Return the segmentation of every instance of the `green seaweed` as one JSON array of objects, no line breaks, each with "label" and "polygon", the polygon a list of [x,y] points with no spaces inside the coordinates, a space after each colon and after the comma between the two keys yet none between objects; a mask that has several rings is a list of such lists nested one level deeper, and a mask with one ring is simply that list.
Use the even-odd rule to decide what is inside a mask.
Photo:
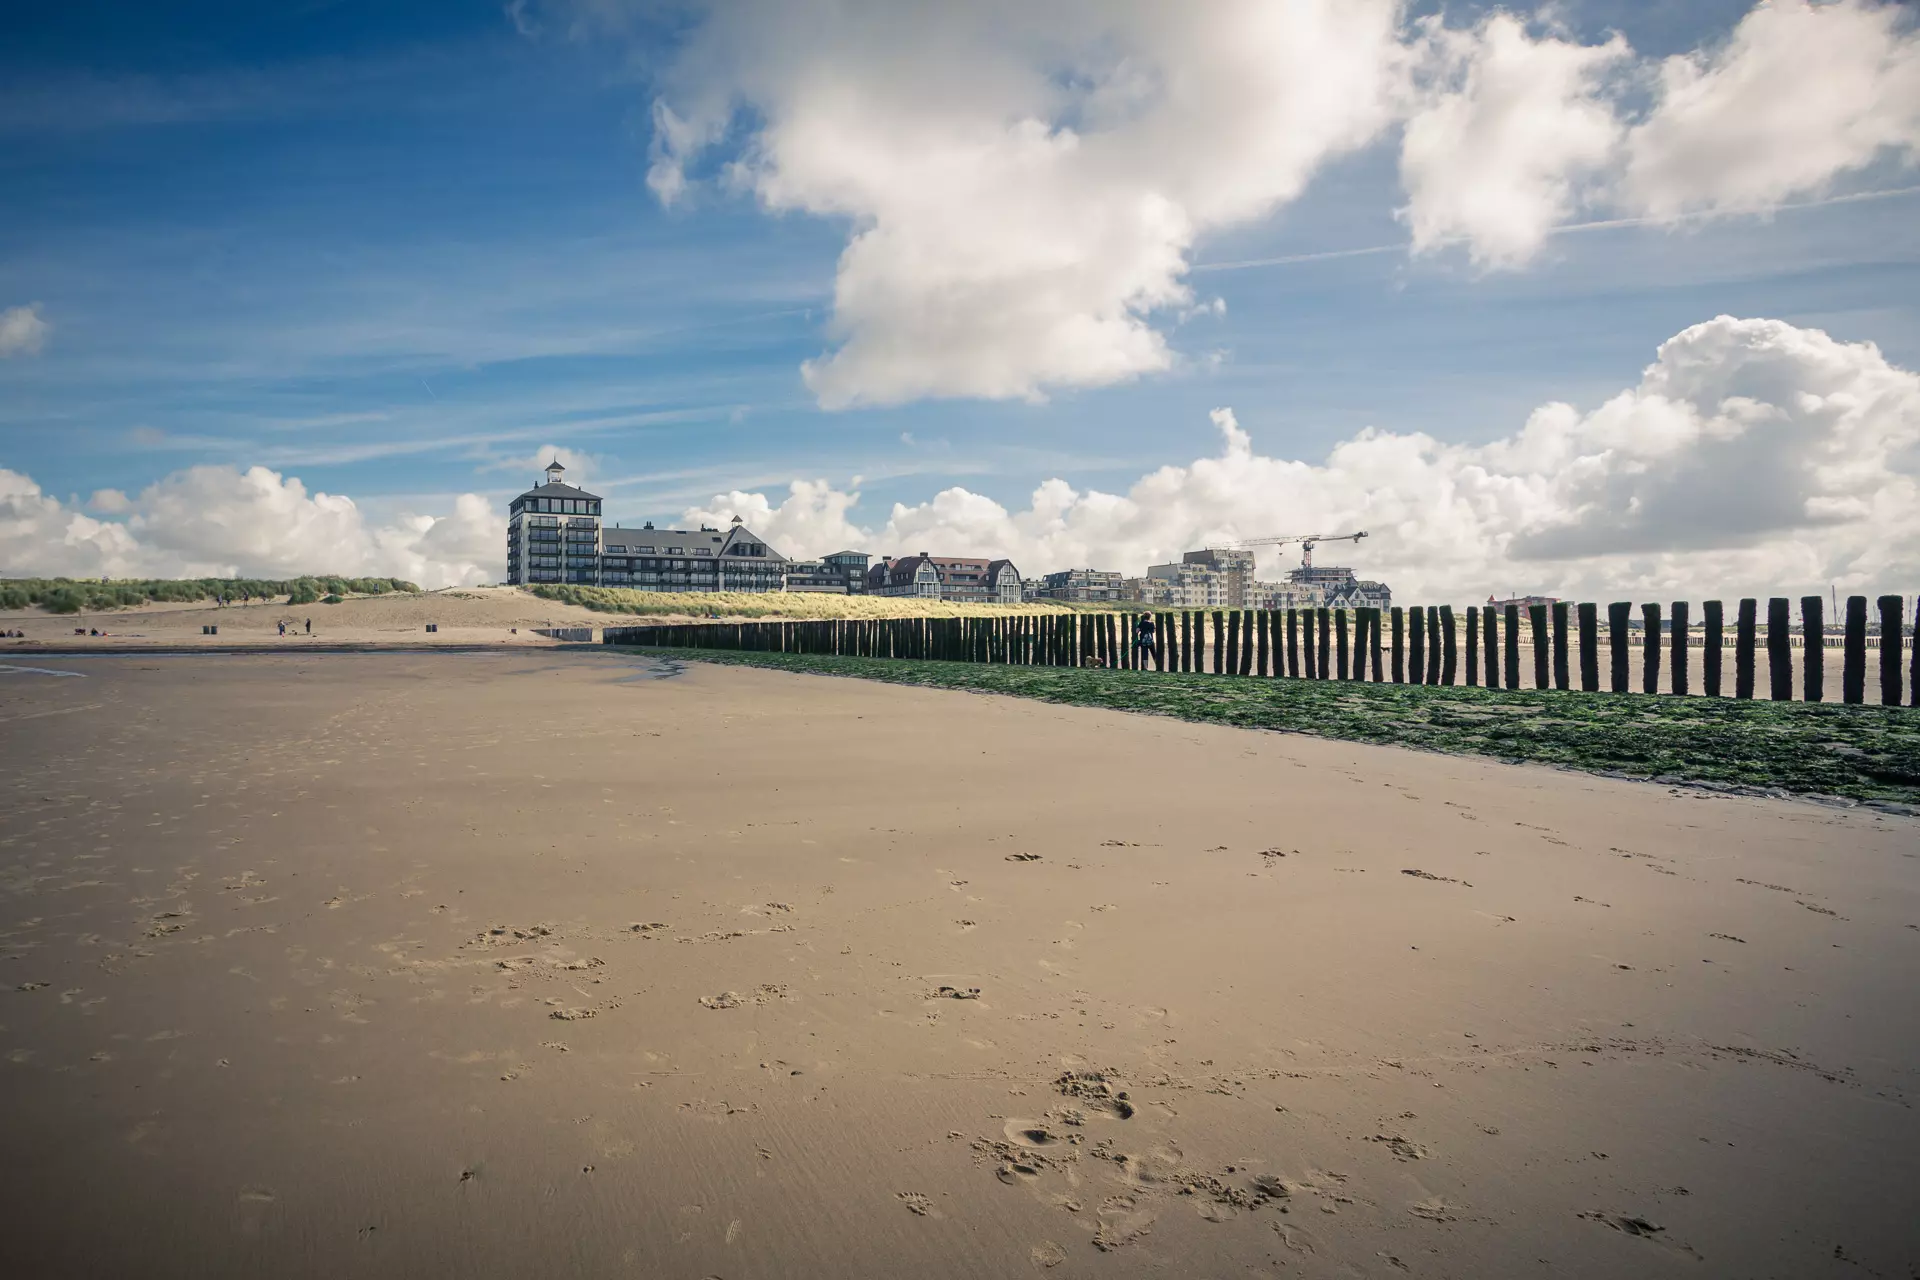
[{"label": "green seaweed", "polygon": [[1920,710],[1894,707],[1645,695],[1236,677],[1084,668],[1017,666],[735,651],[650,649],[659,656],[1004,695],[1342,740],[1396,745],[1679,783],[1823,795],[1857,800],[1920,803]]}]

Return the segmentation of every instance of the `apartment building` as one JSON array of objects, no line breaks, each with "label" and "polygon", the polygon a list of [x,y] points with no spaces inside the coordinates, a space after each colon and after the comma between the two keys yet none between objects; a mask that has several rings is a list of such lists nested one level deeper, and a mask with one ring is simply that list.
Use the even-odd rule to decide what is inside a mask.
[{"label": "apartment building", "polygon": [[867,571],[867,593],[879,596],[912,597],[974,603],[1019,603],[1022,599],[1021,577],[1010,560],[960,557],[936,557],[924,552],[899,559],[884,557]]},{"label": "apartment building", "polygon": [[735,517],[731,529],[661,530],[649,523],[637,531],[603,525],[602,498],[564,481],[565,467],[556,460],[545,469],[545,482],[512,500],[509,507],[507,581],[516,585],[543,583],[625,587],[661,591],[783,591],[787,561]]},{"label": "apartment building", "polygon": [[1074,602],[1117,602],[1124,599],[1124,577],[1118,572],[1077,569],[1047,574],[1035,586],[1027,589],[1027,597]]},{"label": "apartment building", "polygon": [[1389,608],[1391,603],[1391,590],[1382,582],[1358,579],[1352,568],[1335,566],[1303,566],[1288,571],[1288,583],[1320,591],[1328,607],[1341,608],[1373,607]]},{"label": "apartment building", "polygon": [[602,498],[564,482],[565,468],[556,459],[545,470],[545,482],[511,501],[507,535],[507,581],[512,584],[549,583],[596,585],[599,580],[599,553]]},{"label": "apartment building", "polygon": [[1206,609],[1240,607],[1241,600],[1232,598],[1229,575],[1210,565],[1184,561],[1150,566],[1146,578],[1132,580],[1129,597],[1145,604],[1182,609]]},{"label": "apartment building", "polygon": [[789,562],[786,589],[790,591],[850,594],[858,594],[866,591],[871,558],[868,553],[841,551],[816,560]]},{"label": "apartment building", "polygon": [[603,529],[599,585],[669,592],[775,592],[785,590],[787,560],[755,534],[736,516],[726,532],[706,526],[694,531],[655,528],[650,522],[637,530]]}]

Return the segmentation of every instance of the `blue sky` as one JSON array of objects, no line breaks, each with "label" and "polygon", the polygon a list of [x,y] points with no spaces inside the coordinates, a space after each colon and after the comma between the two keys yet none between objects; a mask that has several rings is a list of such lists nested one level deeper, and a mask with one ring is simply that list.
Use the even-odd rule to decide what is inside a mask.
[{"label": "blue sky", "polygon": [[[862,477],[862,519],[956,483],[1015,508],[1047,476],[1121,492],[1144,472],[1216,450],[1209,410],[1228,404],[1265,453],[1313,460],[1366,426],[1475,444],[1513,433],[1538,404],[1564,399],[1585,410],[1634,383],[1661,341],[1717,314],[1770,317],[1879,347],[1893,365],[1920,369],[1920,194],[1895,158],[1846,174],[1772,215],[1556,234],[1525,271],[1482,271],[1461,251],[1409,258],[1391,142],[1332,159],[1293,204],[1198,239],[1188,284],[1225,312],[1159,320],[1179,365],[1112,385],[1053,388],[1042,401],[930,397],[878,408],[822,409],[798,367],[832,347],[833,286],[848,220],[776,211],[713,185],[669,209],[647,188],[652,103],[697,11],[660,11],[613,28],[575,25],[561,9],[508,11],[496,3],[281,5],[178,3],[13,6],[0,25],[0,308],[34,302],[50,333],[38,356],[0,362],[0,463],[60,497],[139,488],[193,464],[265,465],[379,512],[471,490],[500,501],[530,480],[534,450],[554,442],[593,456],[593,484],[619,519],[667,518],[719,491]],[[1596,41],[1615,28],[1649,58],[1724,38],[1746,5],[1611,3],[1564,8],[1569,36]]]}]

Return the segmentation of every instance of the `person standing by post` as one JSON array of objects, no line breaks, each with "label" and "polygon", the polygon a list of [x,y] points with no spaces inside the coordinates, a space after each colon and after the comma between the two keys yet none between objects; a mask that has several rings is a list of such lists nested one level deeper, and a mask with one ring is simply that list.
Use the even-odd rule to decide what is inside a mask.
[{"label": "person standing by post", "polygon": [[1157,630],[1152,614],[1143,612],[1137,616],[1135,631],[1136,669],[1146,670],[1148,657],[1152,657],[1158,669]]}]

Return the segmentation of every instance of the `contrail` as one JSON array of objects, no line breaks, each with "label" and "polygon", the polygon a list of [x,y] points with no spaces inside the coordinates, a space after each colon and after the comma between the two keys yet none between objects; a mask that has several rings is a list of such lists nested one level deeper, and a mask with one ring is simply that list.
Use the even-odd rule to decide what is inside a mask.
[{"label": "contrail", "polygon": [[[1666,217],[1627,217],[1563,224],[1550,229],[1548,235],[1561,235],[1587,231],[1676,224],[1722,217],[1752,216],[1901,197],[1920,192],[1920,185],[1839,195],[1814,200],[1717,211],[1702,211]],[[1190,270],[1196,273],[1290,265],[1316,261],[1412,251],[1410,241],[1369,246],[1227,262],[1195,264]],[[1437,242],[1438,247],[1468,243],[1468,237],[1450,237]]]}]

